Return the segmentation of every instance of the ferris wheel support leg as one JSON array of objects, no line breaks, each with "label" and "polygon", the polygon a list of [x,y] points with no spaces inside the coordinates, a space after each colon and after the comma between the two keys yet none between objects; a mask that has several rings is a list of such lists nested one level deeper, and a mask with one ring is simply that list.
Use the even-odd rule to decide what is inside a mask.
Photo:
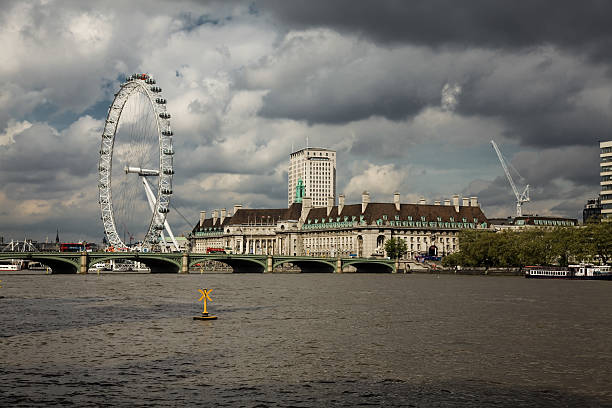
[{"label": "ferris wheel support leg", "polygon": [[[146,177],[142,177],[143,182],[147,196],[150,208],[154,213],[155,202],[154,195],[149,184],[146,179]],[[179,251],[179,247],[174,235],[171,229],[167,220],[164,220],[164,226],[168,234],[171,239],[176,251]],[[164,244],[164,248],[167,248],[165,237],[162,230],[161,236]]]},{"label": "ferris wheel support leg", "polygon": [[166,240],[165,235],[163,231],[161,231],[160,234],[161,239],[163,244],[162,251],[163,252],[169,252],[168,249],[168,244]]},{"label": "ferris wheel support leg", "polygon": [[164,222],[164,223],[166,230],[172,241],[176,251],[180,251],[178,244],[172,231],[166,219]]}]

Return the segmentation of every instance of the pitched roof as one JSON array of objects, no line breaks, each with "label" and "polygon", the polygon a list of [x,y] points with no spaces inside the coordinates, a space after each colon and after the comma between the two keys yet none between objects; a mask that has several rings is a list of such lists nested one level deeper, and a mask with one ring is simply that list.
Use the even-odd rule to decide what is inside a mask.
[{"label": "pitched roof", "polygon": [[352,216],[359,217],[363,215],[367,224],[371,224],[386,216],[388,220],[395,220],[397,215],[401,221],[411,219],[419,222],[423,216],[426,221],[436,221],[439,216],[443,222],[451,222],[451,217],[456,221],[461,221],[464,217],[471,223],[475,217],[479,223],[489,222],[480,207],[472,206],[459,206],[459,212],[455,211],[455,206],[419,204],[401,204],[398,212],[394,203],[369,203],[364,213],[361,212],[362,204],[352,204],[344,206],[340,214],[338,214],[338,206],[334,206],[328,216],[326,207],[314,208],[308,214],[307,219],[312,221],[315,219],[343,217],[345,216],[352,217]]},{"label": "pitched roof", "polygon": [[210,228],[220,228],[232,225],[259,224],[265,225],[269,223],[272,224],[279,221],[290,220],[295,220],[299,219],[301,211],[301,203],[293,203],[289,208],[277,209],[238,209],[234,215],[230,217],[225,217],[222,223],[220,217],[213,221],[212,217],[204,220],[204,224],[200,227],[199,221],[194,227],[193,232],[199,231]]},{"label": "pitched roof", "polygon": [[[310,209],[305,222],[328,218],[347,217],[351,218],[363,216],[365,222],[369,225],[386,216],[389,221],[399,220],[404,221],[410,220],[421,221],[421,217],[425,217],[425,221],[437,221],[438,216],[444,222],[461,222],[464,217],[469,223],[476,219],[478,224],[489,222],[479,206],[460,206],[458,213],[453,205],[411,204],[401,204],[398,212],[394,203],[369,203],[364,213],[361,212],[362,204],[354,204],[344,205],[340,214],[338,205],[332,207],[329,216],[327,212],[327,207],[318,207]],[[258,224],[262,225],[273,224],[279,221],[298,220],[301,214],[302,203],[293,203],[289,208],[279,209],[239,209],[232,217],[225,217],[222,224],[219,217],[213,222],[212,218],[205,219],[203,226],[196,224],[192,232],[200,231],[210,228],[220,229],[226,226],[233,225]]]}]

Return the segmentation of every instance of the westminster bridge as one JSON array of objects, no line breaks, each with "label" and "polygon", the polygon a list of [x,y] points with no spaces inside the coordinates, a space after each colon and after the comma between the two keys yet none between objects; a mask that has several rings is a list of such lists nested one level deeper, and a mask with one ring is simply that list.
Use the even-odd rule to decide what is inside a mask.
[{"label": "westminster bridge", "polygon": [[31,262],[38,262],[51,268],[51,273],[64,274],[86,274],[93,264],[114,260],[129,260],[138,262],[149,267],[152,273],[189,273],[190,268],[207,261],[218,261],[230,266],[235,273],[271,273],[285,265],[290,264],[299,268],[301,272],[314,272],[341,273],[345,267],[352,266],[355,272],[368,273],[396,273],[398,269],[398,264],[392,260],[375,258],[328,258],[301,256],[257,255],[219,254],[207,254],[188,252],[162,253],[148,252],[2,252],[0,256],[0,261],[10,259]]}]

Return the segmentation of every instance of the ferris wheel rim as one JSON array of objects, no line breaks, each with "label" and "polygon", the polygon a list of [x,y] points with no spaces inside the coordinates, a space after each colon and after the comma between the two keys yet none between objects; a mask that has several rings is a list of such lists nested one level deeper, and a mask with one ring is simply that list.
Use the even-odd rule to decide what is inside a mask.
[{"label": "ferris wheel rim", "polygon": [[159,156],[157,191],[155,202],[147,230],[142,240],[142,245],[149,248],[156,245],[165,223],[170,206],[170,198],[172,194],[173,158],[172,131],[170,125],[170,116],[166,109],[166,101],[161,94],[161,89],[148,74],[134,74],[122,83],[109,108],[102,135],[98,169],[99,202],[105,235],[110,245],[116,248],[127,248],[117,231],[113,204],[112,189],[112,161],[116,134],[123,109],[130,96],[137,92],[141,92],[147,98],[155,118]]}]

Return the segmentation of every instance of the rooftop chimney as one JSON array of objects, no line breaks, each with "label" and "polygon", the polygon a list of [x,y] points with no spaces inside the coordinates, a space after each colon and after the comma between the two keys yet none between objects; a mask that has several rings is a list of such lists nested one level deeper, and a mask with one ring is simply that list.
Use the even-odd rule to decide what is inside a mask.
[{"label": "rooftop chimney", "polygon": [[446,206],[450,206],[451,204],[451,203],[450,199],[445,199],[444,201],[444,205]]},{"label": "rooftop chimney", "polygon": [[237,211],[241,209],[242,207],[243,206],[239,204],[235,204],[233,208],[233,215],[235,215]]},{"label": "rooftop chimney", "polygon": [[395,207],[397,211],[400,211],[400,194],[399,192],[395,192],[393,196]]},{"label": "rooftop chimney", "polygon": [[418,204],[423,205],[427,204],[427,202],[425,198],[424,197],[420,197],[419,202],[418,200]]},{"label": "rooftop chimney", "polygon": [[463,197],[462,200],[462,206],[465,207],[469,206],[469,198],[465,197]]},{"label": "rooftop chimney", "polygon": [[217,219],[218,219],[219,215],[219,211],[220,210],[217,209],[213,210],[212,215],[213,225],[215,224]]},{"label": "rooftop chimney", "polygon": [[206,217],[206,211],[200,211],[200,228],[202,228],[204,224]]},{"label": "rooftop chimney", "polygon": [[333,208],[334,204],[334,197],[331,196],[327,198],[327,216],[329,216]]},{"label": "rooftop chimney", "polygon": [[455,207],[455,211],[458,212],[459,212],[459,196],[456,194],[452,196],[452,198],[453,206]]},{"label": "rooftop chimney", "polygon": [[437,200],[433,203],[437,206],[440,206],[441,205],[441,201],[439,200]]},{"label": "rooftop chimney", "polygon": [[472,196],[471,198],[470,196],[470,206],[474,207],[478,207],[479,206],[478,202],[478,198],[476,196]]},{"label": "rooftop chimney", "polygon": [[370,202],[370,197],[369,192],[365,191],[362,194],[362,213],[365,213],[365,211],[369,202]]},{"label": "rooftop chimney", "polygon": [[311,208],[312,208],[312,198],[310,197],[303,197],[302,202],[301,212],[300,221],[303,222],[305,221]]},{"label": "rooftop chimney", "polygon": [[345,198],[344,194],[340,194],[338,197],[339,202],[338,207],[338,214],[340,215],[342,211],[345,204]]},{"label": "rooftop chimney", "polygon": [[224,209],[221,209],[221,216],[220,223],[224,223],[223,222],[227,214],[227,212],[226,208],[222,208]]}]

